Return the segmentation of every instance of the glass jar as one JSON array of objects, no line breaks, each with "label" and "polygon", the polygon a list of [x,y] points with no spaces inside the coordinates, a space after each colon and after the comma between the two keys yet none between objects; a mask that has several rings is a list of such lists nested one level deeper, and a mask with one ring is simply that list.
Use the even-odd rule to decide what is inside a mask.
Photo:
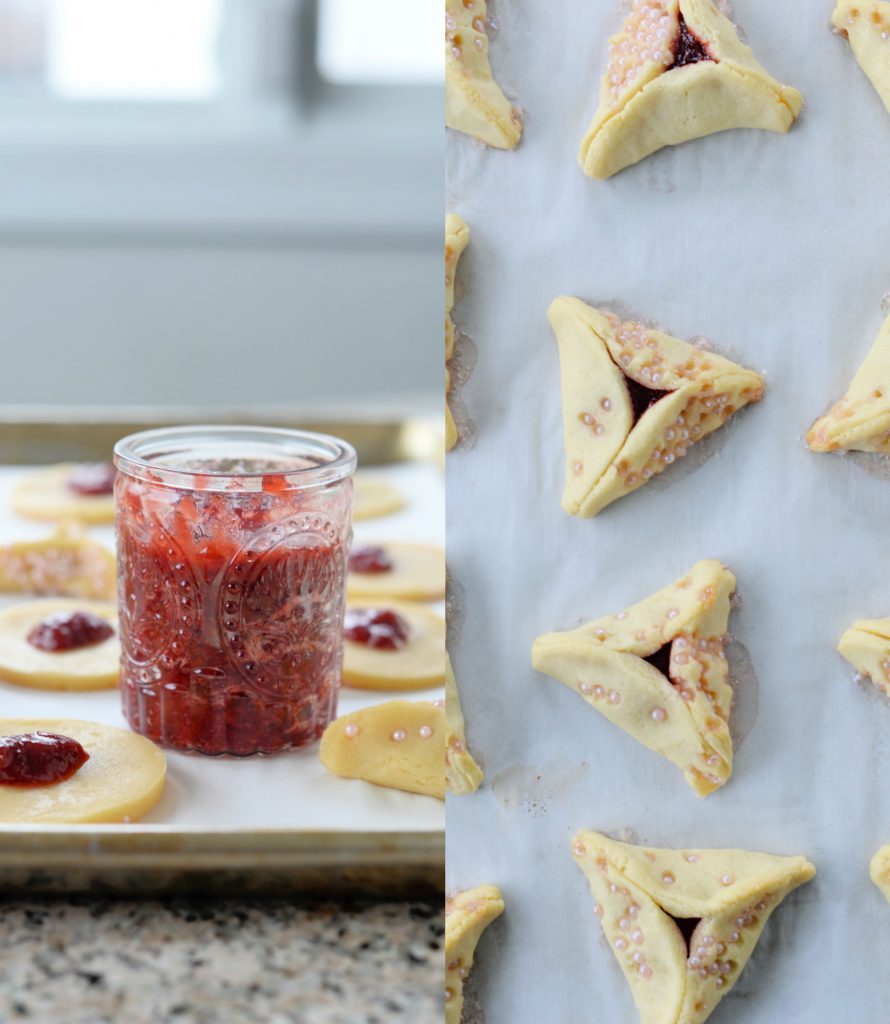
[{"label": "glass jar", "polygon": [[133,730],[167,747],[216,755],[272,753],[315,742],[335,715],[340,683],[346,568],[351,536],[354,449],[336,438],[292,430],[210,426],[152,430],[126,437],[115,446],[118,576],[122,654],[121,689],[124,714]]}]

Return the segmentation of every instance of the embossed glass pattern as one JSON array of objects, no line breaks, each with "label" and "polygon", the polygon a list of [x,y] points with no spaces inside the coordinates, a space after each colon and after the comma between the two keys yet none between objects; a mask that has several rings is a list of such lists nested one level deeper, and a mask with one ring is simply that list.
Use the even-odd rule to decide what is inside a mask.
[{"label": "embossed glass pattern", "polygon": [[124,439],[115,447],[118,567],[122,655],[121,687],[124,715],[134,730],[165,746],[209,754],[247,755],[296,748],[315,741],[335,715],[340,678],[346,566],[351,537],[353,449],[335,438],[295,431],[226,427],[192,427],[143,432]]}]

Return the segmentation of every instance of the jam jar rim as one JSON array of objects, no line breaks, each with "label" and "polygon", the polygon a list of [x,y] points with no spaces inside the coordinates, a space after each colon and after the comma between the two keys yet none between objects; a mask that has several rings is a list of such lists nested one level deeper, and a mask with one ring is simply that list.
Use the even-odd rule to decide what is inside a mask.
[{"label": "jam jar rim", "polygon": [[[216,424],[198,424],[151,429],[127,435],[116,443],[113,450],[114,464],[120,472],[154,485],[199,491],[208,490],[238,491],[240,482],[246,490],[260,490],[266,477],[283,478],[292,489],[309,489],[327,486],[353,475],[357,464],[357,455],[352,445],[332,435],[290,428]],[[289,453],[296,457],[325,459],[315,464],[288,469],[238,470],[191,468],[165,463],[164,459],[187,452],[196,445],[215,440],[222,444],[227,440],[272,444],[302,445],[304,451]]]}]

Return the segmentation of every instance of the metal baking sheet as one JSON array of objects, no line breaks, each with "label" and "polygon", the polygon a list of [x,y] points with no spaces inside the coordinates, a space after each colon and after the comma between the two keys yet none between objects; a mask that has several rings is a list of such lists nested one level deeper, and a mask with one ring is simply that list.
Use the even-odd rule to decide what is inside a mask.
[{"label": "metal baking sheet", "polygon": [[[524,140],[516,153],[494,152],[452,133],[448,145],[448,206],[468,221],[473,237],[460,265],[455,320],[475,341],[480,358],[461,395],[477,427],[474,448],[448,456],[448,567],[462,587],[462,625],[452,650],[472,748],[484,761],[487,783],[477,795],[448,800],[448,889],[492,882],[503,888],[507,912],[487,930],[478,952],[470,999],[484,1007],[486,1024],[625,1023],[637,1019],[627,986],[592,914],[593,899],[569,852],[574,830],[588,826],[664,846],[734,846],[810,857],[820,874],[777,910],[741,980],[712,1018],[724,1024],[885,1020],[890,987],[884,948],[890,933],[890,908],[868,879],[869,859],[890,835],[890,708],[834,651],[839,637],[855,618],[890,615],[888,579],[890,483],[880,459],[810,454],[801,439],[812,420],[843,392],[882,323],[881,301],[890,286],[886,169],[890,160],[890,119],[843,40],[829,32],[830,2],[739,0],[733,5],[755,54],[771,72],[803,91],[806,109],[788,137],[737,130],[662,152],[607,182],[587,181],[576,164],[577,147],[595,106],[608,37],[620,24],[619,4],[561,0],[546,4],[498,0],[492,58],[497,77],[526,111]],[[571,520],[559,509],[564,469],[557,354],[545,310],[562,293],[654,320],[680,337],[706,336],[722,352],[767,375],[768,394],[686,462],[590,521]],[[563,686],[533,672],[528,653],[536,635],[622,608],[672,581],[705,556],[720,558],[736,572],[741,603],[729,627],[752,661],[735,716],[743,734],[731,783],[701,803],[672,766],[619,731]]]},{"label": "metal baking sheet", "polygon": [[[419,883],[436,884],[444,856],[444,811],[441,801],[334,777],[320,764],[315,747],[289,754],[245,759],[210,758],[168,751],[168,784],[161,802],[137,824],[102,827],[0,828],[0,884],[19,885],[25,873],[32,883],[76,889],[85,881],[151,889],[183,878],[213,883],[223,853],[233,873],[250,870],[252,887],[271,881],[307,888],[409,888]],[[409,499],[405,510],[388,517],[355,523],[357,540],[400,539],[444,543],[444,502],[442,473],[436,465],[423,461],[400,461],[362,471],[388,480]],[[77,717],[125,727],[117,692],[67,693],[36,691],[0,682],[0,704],[6,717]],[[372,423],[367,440],[382,456],[405,459],[413,451],[421,455],[436,431],[428,425]],[[10,490],[28,467],[0,466],[0,542],[43,536],[52,528],[18,518],[10,511]],[[340,714],[391,698],[389,693],[343,689],[340,700]],[[113,546],[113,527],[93,528],[95,538]],[[40,434],[20,427],[15,428],[32,449]],[[442,689],[412,692],[418,700],[442,697]],[[129,424],[111,422],[103,428],[121,437]],[[40,451],[51,458],[58,458],[58,450],[42,441]],[[331,431],[343,423],[314,420],[314,425]],[[3,595],[0,608],[22,601],[23,597]],[[85,457],[107,454],[82,442]],[[354,421],[351,432],[361,445],[362,433]]]}]

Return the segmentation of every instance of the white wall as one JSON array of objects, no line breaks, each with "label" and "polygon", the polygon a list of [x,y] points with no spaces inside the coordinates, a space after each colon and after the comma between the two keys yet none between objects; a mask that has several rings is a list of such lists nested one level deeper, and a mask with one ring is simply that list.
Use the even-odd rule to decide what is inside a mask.
[{"label": "white wall", "polygon": [[[0,241],[0,403],[168,403],[173,404],[290,403],[381,396],[401,391],[440,393],[443,378],[441,244],[431,231],[426,238],[389,239],[377,246],[368,240],[313,243],[224,241],[166,243],[156,239],[121,241]],[[432,209],[429,214],[438,226],[439,210]]]}]

